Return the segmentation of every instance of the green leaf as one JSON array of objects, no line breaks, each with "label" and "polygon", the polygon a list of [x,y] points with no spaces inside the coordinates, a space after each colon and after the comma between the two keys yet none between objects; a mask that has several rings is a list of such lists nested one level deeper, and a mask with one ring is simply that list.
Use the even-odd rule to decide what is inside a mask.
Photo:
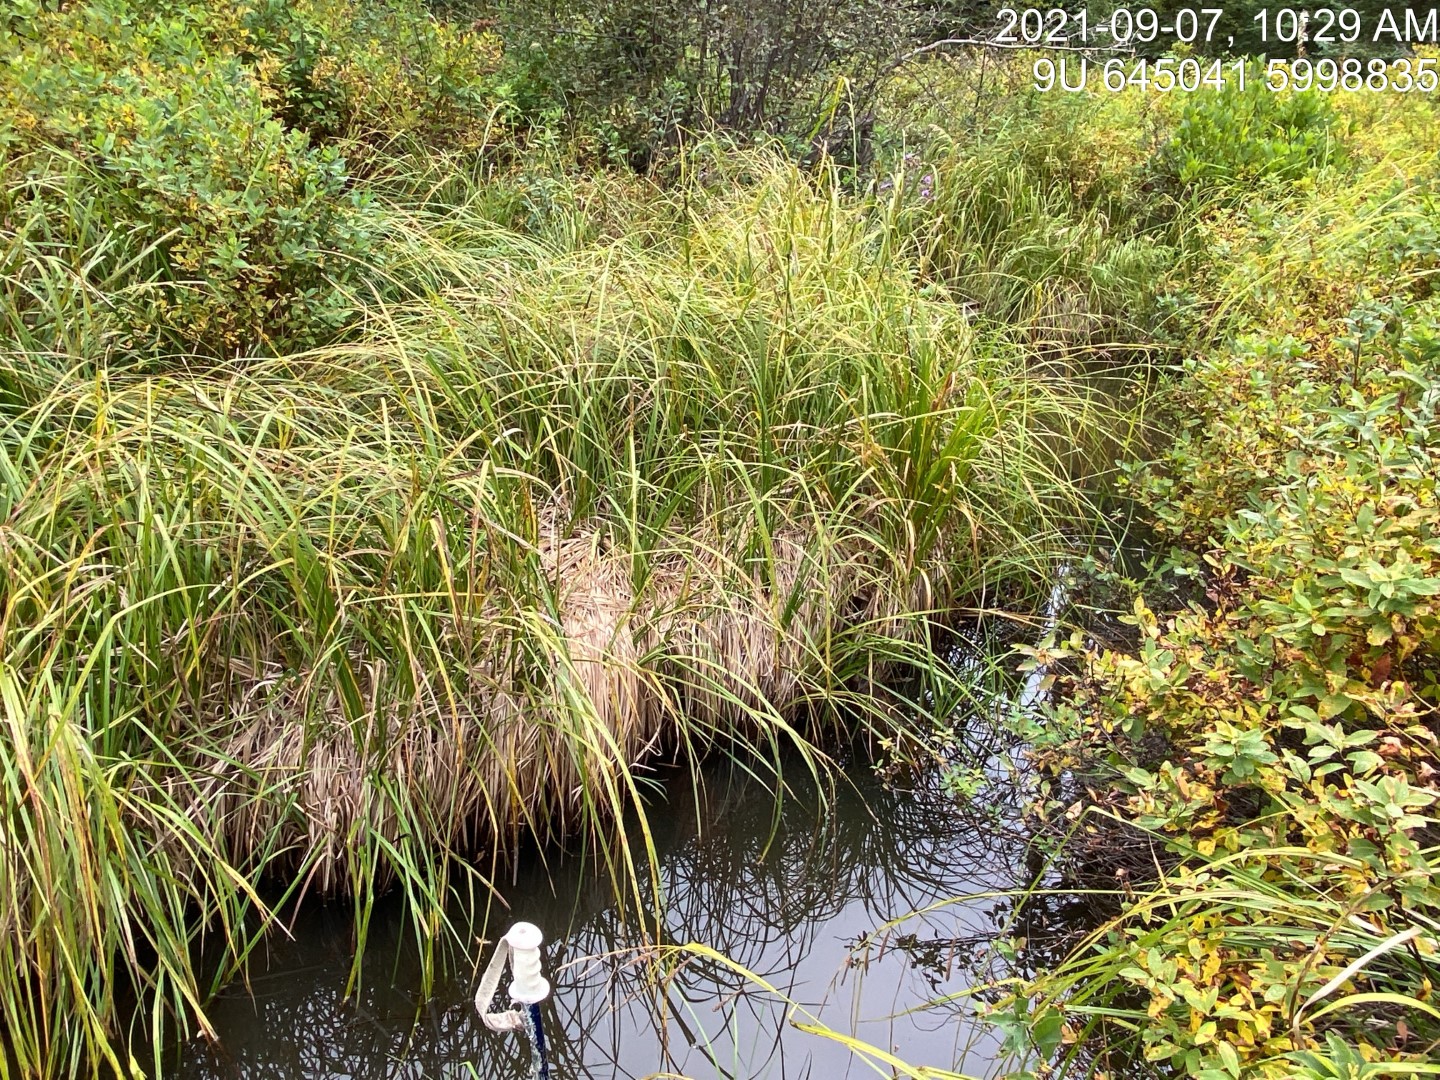
[{"label": "green leaf", "polygon": [[1063,1017],[1059,1010],[1046,1008],[1031,1020],[1030,1029],[1038,1051],[1043,1058],[1048,1059],[1053,1056],[1061,1044],[1063,1037]]}]

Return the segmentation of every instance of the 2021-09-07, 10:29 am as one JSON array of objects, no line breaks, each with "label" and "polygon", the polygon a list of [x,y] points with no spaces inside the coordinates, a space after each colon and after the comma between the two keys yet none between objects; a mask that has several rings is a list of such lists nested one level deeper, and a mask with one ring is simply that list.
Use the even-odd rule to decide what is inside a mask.
[{"label": "2021-09-07, 10:29 am", "polygon": [[[1237,41],[1224,7],[1180,8],[1171,16],[1149,8],[1117,8],[1102,17],[1093,16],[1083,7],[1077,10],[1004,7],[997,14],[997,30],[989,43],[1002,46],[1062,48],[1164,46],[1168,43],[1234,48]],[[1281,8],[1261,8],[1251,17],[1249,30],[1260,46],[1291,45],[1303,42],[1323,47],[1358,44],[1420,45],[1440,43],[1440,9],[1385,8],[1367,15],[1354,8]]]}]

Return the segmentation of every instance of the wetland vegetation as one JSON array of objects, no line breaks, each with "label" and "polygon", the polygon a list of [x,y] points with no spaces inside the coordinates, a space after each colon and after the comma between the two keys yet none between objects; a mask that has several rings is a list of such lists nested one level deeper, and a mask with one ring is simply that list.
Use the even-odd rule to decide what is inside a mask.
[{"label": "wetland vegetation", "polygon": [[[965,727],[985,724],[1012,741],[1032,881],[1006,886],[1017,904],[1086,897],[1092,923],[1068,936],[996,938],[1006,964],[936,1005],[981,1014],[1011,1075],[1359,1077],[1440,1073],[1437,756],[1440,630],[1436,485],[1440,133],[1432,94],[1270,89],[1257,66],[1245,87],[1040,93],[1027,56],[928,45],[986,11],[881,0],[476,5],[394,0],[10,0],[0,17],[0,1076],[138,1076],[185,1036],[213,1037],[212,1002],[290,922],[323,898],[352,914],[343,997],[376,974],[363,963],[374,912],[399,902],[422,1001],[522,853],[568,849],[634,918],[663,909],[667,865],[648,814],[662,761],[693,779],[727,757],[768,791],[827,789],[841,748],[975,810],[995,783]],[[1016,626],[1020,650],[988,663],[1028,669],[1045,700],[998,691],[955,640]],[[896,1074],[939,1078],[982,1067],[968,1058],[911,1062],[847,1036],[841,1045]]]}]

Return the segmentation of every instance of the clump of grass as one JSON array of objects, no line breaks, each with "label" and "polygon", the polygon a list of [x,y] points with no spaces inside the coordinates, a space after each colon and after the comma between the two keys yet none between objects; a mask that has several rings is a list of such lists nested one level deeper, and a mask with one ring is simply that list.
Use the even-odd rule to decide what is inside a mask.
[{"label": "clump of grass", "polygon": [[[483,177],[449,177],[442,197],[420,180],[377,177],[375,215],[387,252],[353,289],[359,320],[345,343],[224,365],[198,356],[136,357],[103,333],[0,352],[0,695],[9,736],[0,752],[5,839],[0,869],[0,1018],[23,1076],[127,1070],[114,1040],[117,987],[129,981],[156,1003],[147,1023],[158,1042],[167,1013],[203,1026],[203,994],[188,957],[198,934],[219,934],[237,964],[253,944],[254,883],[264,877],[357,897],[362,940],[369,900],[389,883],[407,891],[422,939],[443,935],[445,894],[475,871],[460,856],[531,835],[581,831],[598,840],[639,791],[634,765],[661,750],[742,743],[766,755],[794,745],[819,769],[818,724],[891,729],[897,714],[867,687],[922,652],[935,621],[1044,570],[1054,538],[1086,512],[1083,468],[1119,415],[1082,382],[1035,370],[1018,346],[982,347],[960,307],[924,292],[886,217],[829,182],[757,153],[744,160],[747,184],[718,184],[713,174],[666,194],[638,186],[610,192],[644,215],[622,234],[561,189],[538,232],[523,235],[498,222]],[[642,888],[647,871],[600,843],[618,888]],[[50,261],[47,273],[71,305],[91,287],[82,274]],[[6,280],[38,298],[29,269]]]},{"label": "clump of grass", "polygon": [[[912,246],[920,271],[1000,332],[1053,360],[1110,367],[1142,359],[1159,344],[1155,330],[1156,302],[1183,256],[1190,212],[1152,184],[1153,128],[1145,103],[1040,95],[1024,65],[1007,63],[981,53],[914,63],[898,73],[889,95],[890,124],[903,134],[896,175],[880,180],[879,187],[897,206],[900,232]],[[912,97],[917,87],[925,87],[924,103]],[[916,121],[929,115],[929,132]]]}]

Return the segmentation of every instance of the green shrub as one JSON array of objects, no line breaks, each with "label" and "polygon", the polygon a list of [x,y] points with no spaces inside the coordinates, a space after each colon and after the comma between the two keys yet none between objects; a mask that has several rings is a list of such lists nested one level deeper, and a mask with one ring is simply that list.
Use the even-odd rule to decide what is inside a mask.
[{"label": "green shrub", "polygon": [[744,4],[657,4],[649,0],[590,0],[567,4],[518,0],[502,6],[507,38],[518,42],[526,63],[512,69],[511,90],[530,95],[540,86],[551,101],[561,103],[575,130],[603,156],[644,168],[691,132],[721,129],[736,133],[781,138],[798,157],[824,150],[834,158],[866,159],[876,95],[896,58],[923,40],[932,20],[925,6],[894,0],[753,0]]},{"label": "green shrub", "polygon": [[[1374,169],[1263,190],[1243,209],[1218,209],[1199,226],[1225,276],[1202,283],[1225,335],[1198,339],[1165,394],[1170,440],[1156,460],[1131,469],[1155,541],[1176,543],[1144,590],[1172,597],[1165,609],[1134,601],[1135,644],[1101,649],[1076,630],[1068,645],[1031,650],[1040,666],[1075,661],[1058,680],[1065,691],[1034,732],[1053,787],[1046,812],[1083,817],[1066,778],[1082,770],[1092,791],[1102,775],[1117,792],[1090,810],[1086,828],[1117,816],[1155,843],[1156,882],[1123,879],[1124,911],[1078,944],[1066,959],[1003,1003],[1037,1017],[1058,1009],[1098,1053],[1143,1055],[1162,1076],[1277,1078],[1422,1072],[1440,1034],[1431,998],[1440,899],[1436,804],[1440,743],[1434,721],[1440,690],[1440,521],[1435,479],[1440,453],[1440,306],[1432,292],[1437,216],[1430,174],[1402,187],[1394,176],[1413,148],[1400,142]],[[1368,1061],[1369,1073],[1338,1068]]]},{"label": "green shrub", "polygon": [[99,0],[58,13],[32,11],[1,37],[0,165],[5,183],[0,208],[13,258],[2,270],[18,294],[41,256],[58,254],[82,277],[106,284],[104,305],[116,323],[122,346],[135,350],[183,350],[215,355],[303,346],[325,339],[348,319],[353,306],[344,286],[371,245],[371,227],[364,197],[348,188],[345,164],[334,148],[315,148],[302,132],[288,131],[272,114],[264,86],[238,57],[209,52],[205,39],[214,26],[200,9],[181,7],[147,13],[117,0]]},{"label": "green shrub", "polygon": [[477,149],[505,129],[496,123],[504,109],[496,88],[504,51],[496,34],[432,18],[420,0],[391,0],[361,3],[354,0],[249,0],[236,11],[240,29],[235,44],[276,92],[279,113],[288,125],[304,130],[316,141],[344,140],[352,165],[385,148]]},{"label": "green shrub", "polygon": [[1336,113],[1327,95],[1319,91],[1274,93],[1266,85],[1260,70],[1251,68],[1241,90],[1237,80],[1227,81],[1223,90],[1187,95],[1175,130],[1158,154],[1157,171],[1164,180],[1182,187],[1242,187],[1268,180],[1293,181],[1313,170],[1343,160],[1343,148],[1336,137]]}]

